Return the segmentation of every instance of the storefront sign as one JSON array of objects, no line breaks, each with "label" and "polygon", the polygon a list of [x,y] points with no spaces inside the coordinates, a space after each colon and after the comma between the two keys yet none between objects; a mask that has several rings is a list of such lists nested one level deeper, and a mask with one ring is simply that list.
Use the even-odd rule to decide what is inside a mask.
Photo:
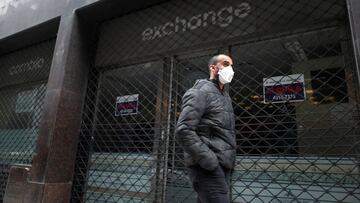
[{"label": "storefront sign", "polygon": [[249,3],[244,2],[235,6],[229,6],[221,8],[216,11],[212,10],[192,16],[193,17],[184,18],[177,16],[173,22],[166,22],[165,24],[147,28],[143,31],[142,36],[142,41],[151,40],[159,38],[179,32],[184,32],[194,30],[202,27],[206,27],[209,25],[217,25],[222,28],[229,26],[233,21],[234,17],[240,18],[244,18],[248,16],[251,11],[251,7]]},{"label": "storefront sign", "polygon": [[[247,35],[255,32],[256,23],[249,23],[256,19],[255,6],[253,1],[241,1],[235,2],[231,0],[215,1],[210,3],[204,0],[198,1],[172,1],[168,2],[118,18],[104,22],[99,37],[99,44],[96,56],[96,66],[100,67],[109,64],[119,63],[123,60],[131,58],[159,53],[163,53],[180,48],[184,48],[206,43],[214,43],[225,38]],[[117,57],[109,57],[108,50],[112,51]],[[126,38],[126,43],[113,43],[119,40],[122,41]]]},{"label": "storefront sign", "polygon": [[9,74],[10,76],[27,73],[37,70],[42,69],[44,64],[45,60],[46,59],[42,58],[37,57],[36,59],[30,60],[24,63],[20,64],[16,64],[10,67],[9,70]]},{"label": "storefront sign", "polygon": [[134,95],[129,95],[121,96],[117,97],[116,102],[115,112],[115,116],[128,115],[137,114],[138,112],[138,99],[139,95],[137,94],[132,94]]},{"label": "storefront sign", "polygon": [[51,40],[44,42],[4,55],[0,57],[0,63],[1,67],[0,72],[0,87],[18,84],[25,84],[29,82],[40,81],[44,81],[48,78],[51,65],[51,61],[55,43],[55,40]]},{"label": "storefront sign", "polygon": [[[342,11],[342,6],[333,6],[329,2],[327,15],[323,15],[322,10],[300,9],[302,4],[297,0],[287,0],[285,5],[283,0],[273,0],[271,6],[262,0],[243,0],[235,1],[231,0],[213,1],[200,0],[196,1],[177,1],[173,0],[116,18],[103,22],[101,28],[99,35],[99,40],[95,63],[97,67],[101,67],[113,64],[121,63],[129,59],[135,59],[140,57],[162,54],[166,55],[168,51],[193,49],[192,46],[198,48],[211,46],[212,47],[217,44],[228,43],[235,41],[246,39],[255,39],[264,35],[270,36],[279,34],[279,31],[286,31],[289,22],[303,22],[292,28],[296,29],[303,29],[303,26],[323,22],[328,22],[332,19],[337,19],[339,15],[346,15]],[[292,11],[295,4],[300,10],[303,15],[294,15]],[[324,5],[324,0],[312,0],[312,5]],[[296,45],[289,48],[296,48]],[[279,13],[283,15],[279,18]]]},{"label": "storefront sign", "polygon": [[305,89],[304,74],[293,74],[295,75],[279,76],[267,78],[263,78],[263,86],[264,102],[265,104],[270,103],[298,102],[305,100]]}]

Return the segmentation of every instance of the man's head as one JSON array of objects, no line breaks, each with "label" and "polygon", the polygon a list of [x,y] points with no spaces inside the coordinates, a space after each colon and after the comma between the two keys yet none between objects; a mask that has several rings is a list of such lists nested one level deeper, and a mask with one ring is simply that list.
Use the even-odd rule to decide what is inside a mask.
[{"label": "man's head", "polygon": [[234,73],[232,67],[233,63],[232,59],[228,56],[223,54],[219,54],[219,55],[214,56],[210,59],[208,64],[210,75],[210,79],[215,79],[219,80],[220,83],[225,84],[231,81],[232,78]]}]

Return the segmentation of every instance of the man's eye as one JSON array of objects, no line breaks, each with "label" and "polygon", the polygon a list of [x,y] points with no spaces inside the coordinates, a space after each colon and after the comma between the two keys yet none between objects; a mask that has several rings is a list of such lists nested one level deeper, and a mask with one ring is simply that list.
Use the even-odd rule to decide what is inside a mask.
[{"label": "man's eye", "polygon": [[223,64],[225,67],[230,65],[230,63],[228,62],[223,62]]}]

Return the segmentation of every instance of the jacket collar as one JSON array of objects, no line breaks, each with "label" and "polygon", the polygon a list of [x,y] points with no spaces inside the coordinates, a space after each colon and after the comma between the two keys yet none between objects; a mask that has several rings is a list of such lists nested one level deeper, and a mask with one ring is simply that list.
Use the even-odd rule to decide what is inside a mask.
[{"label": "jacket collar", "polygon": [[214,84],[220,92],[221,93],[223,94],[224,93],[228,92],[229,86],[228,84],[225,84],[223,90],[221,90],[219,84],[218,80],[214,79],[207,79],[210,81],[213,83],[214,83]]}]

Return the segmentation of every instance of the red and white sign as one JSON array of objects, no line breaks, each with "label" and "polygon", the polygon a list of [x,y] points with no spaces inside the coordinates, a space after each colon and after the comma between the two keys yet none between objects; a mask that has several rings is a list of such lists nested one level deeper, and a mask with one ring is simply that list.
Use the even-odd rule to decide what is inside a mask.
[{"label": "red and white sign", "polygon": [[263,78],[263,86],[264,102],[265,104],[272,103],[298,102],[305,100],[305,89],[304,74],[292,74],[294,75],[280,76],[273,77],[267,78]]},{"label": "red and white sign", "polygon": [[131,115],[139,113],[138,112],[138,108],[139,104],[138,102],[139,94],[134,94],[132,95],[118,96],[116,100],[115,112],[115,116],[127,115]]}]

